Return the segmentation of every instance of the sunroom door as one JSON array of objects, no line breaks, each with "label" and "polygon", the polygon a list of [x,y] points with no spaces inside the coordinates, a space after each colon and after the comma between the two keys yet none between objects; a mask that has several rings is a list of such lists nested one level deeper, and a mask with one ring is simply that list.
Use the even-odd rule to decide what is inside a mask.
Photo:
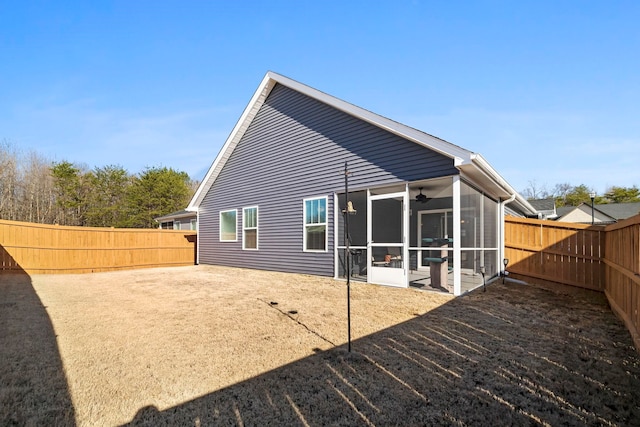
[{"label": "sunroom door", "polygon": [[405,262],[405,247],[404,243],[405,223],[404,213],[405,193],[389,194],[370,196],[370,234],[369,251],[371,264],[369,282],[377,284],[402,287],[406,287]]}]

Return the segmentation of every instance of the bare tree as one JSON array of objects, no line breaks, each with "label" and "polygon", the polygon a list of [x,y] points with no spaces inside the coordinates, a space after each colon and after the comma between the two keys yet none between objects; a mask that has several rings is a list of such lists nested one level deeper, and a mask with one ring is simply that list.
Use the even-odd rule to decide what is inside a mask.
[{"label": "bare tree", "polygon": [[25,221],[41,223],[49,223],[53,222],[55,197],[53,183],[53,178],[51,174],[51,162],[35,152],[31,152],[24,160],[21,176],[22,200],[23,212],[21,216]]},{"label": "bare tree", "polygon": [[0,143],[0,218],[10,220],[18,220],[16,197],[18,191],[19,175],[18,166],[19,162],[17,150],[11,146],[8,141],[4,140]]},{"label": "bare tree", "polygon": [[532,200],[549,198],[551,196],[545,185],[540,186],[535,180],[528,182],[528,187],[524,189],[522,193],[528,200]]},{"label": "bare tree", "polygon": [[44,223],[51,223],[53,219],[53,209],[55,201],[55,196],[53,192],[50,161],[35,152],[24,153],[5,140],[0,143],[0,218],[10,220]]},{"label": "bare tree", "polygon": [[553,192],[553,196],[556,200],[558,206],[563,206],[567,204],[568,197],[571,194],[575,187],[568,183],[563,183],[559,184],[555,184]]}]

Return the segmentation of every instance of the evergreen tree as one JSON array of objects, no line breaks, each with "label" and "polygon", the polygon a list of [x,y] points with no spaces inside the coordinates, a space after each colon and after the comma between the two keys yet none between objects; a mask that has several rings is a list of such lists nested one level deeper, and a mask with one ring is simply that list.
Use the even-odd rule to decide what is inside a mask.
[{"label": "evergreen tree", "polygon": [[[582,183],[581,185],[573,187],[572,189],[566,192],[563,196],[556,199],[556,203],[558,207],[563,206],[577,206],[583,203],[591,204],[591,196],[592,190]],[[596,197],[595,202],[599,203],[601,198]]]},{"label": "evergreen tree", "polygon": [[58,214],[56,217],[56,222],[62,225],[76,225],[80,226],[85,225],[86,197],[88,191],[85,174],[81,168],[67,161],[63,161],[58,163],[54,163],[51,170],[53,177],[56,196],[56,203],[59,208]]},{"label": "evergreen tree", "polygon": [[640,190],[637,186],[629,187],[621,187],[613,186],[608,189],[604,196],[609,202],[614,203],[621,203],[640,202]]},{"label": "evergreen tree", "polygon": [[94,168],[88,175],[88,182],[90,183],[91,191],[87,198],[87,225],[99,227],[121,227],[127,224],[126,198],[128,186],[131,184],[132,178],[123,167],[115,165],[109,165],[107,166]]},{"label": "evergreen tree", "polygon": [[148,168],[134,179],[127,192],[127,203],[128,217],[126,223],[127,227],[142,228],[156,228],[154,218],[160,216],[183,209],[187,206],[191,194],[190,185],[191,181],[187,173],[175,171],[171,168],[161,167]]}]

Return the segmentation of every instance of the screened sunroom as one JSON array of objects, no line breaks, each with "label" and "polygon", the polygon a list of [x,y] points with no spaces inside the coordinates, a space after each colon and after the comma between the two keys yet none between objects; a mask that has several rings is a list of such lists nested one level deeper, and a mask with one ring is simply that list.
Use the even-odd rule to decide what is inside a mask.
[{"label": "screened sunroom", "polygon": [[[391,286],[411,287],[460,295],[482,286],[484,282],[499,275],[503,266],[501,227],[505,202],[495,198],[460,175],[451,176],[379,188],[357,189],[349,192],[350,209],[346,209],[345,193],[335,195],[336,277],[346,278],[348,273],[351,280]],[[348,233],[345,232],[345,223],[348,219]]]}]

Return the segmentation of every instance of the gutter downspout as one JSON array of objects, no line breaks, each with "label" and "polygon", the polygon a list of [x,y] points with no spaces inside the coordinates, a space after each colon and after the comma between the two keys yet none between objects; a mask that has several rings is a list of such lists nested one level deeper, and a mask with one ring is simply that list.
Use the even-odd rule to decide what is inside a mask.
[{"label": "gutter downspout", "polygon": [[524,211],[528,211],[532,214],[536,214],[537,212],[528,202],[528,201],[523,198],[519,194],[503,177],[498,174],[480,154],[473,153],[470,160],[478,167],[485,176],[498,184],[507,194],[511,194],[510,198],[504,202],[509,203],[516,201],[522,207]]},{"label": "gutter downspout", "polygon": [[502,260],[505,259],[506,252],[505,251],[505,205],[512,202],[516,199],[517,193],[513,193],[509,198],[504,200],[500,202],[500,233],[501,237],[500,248],[500,257],[498,261],[500,265],[499,270],[504,274],[505,270],[503,270],[504,266]]}]

